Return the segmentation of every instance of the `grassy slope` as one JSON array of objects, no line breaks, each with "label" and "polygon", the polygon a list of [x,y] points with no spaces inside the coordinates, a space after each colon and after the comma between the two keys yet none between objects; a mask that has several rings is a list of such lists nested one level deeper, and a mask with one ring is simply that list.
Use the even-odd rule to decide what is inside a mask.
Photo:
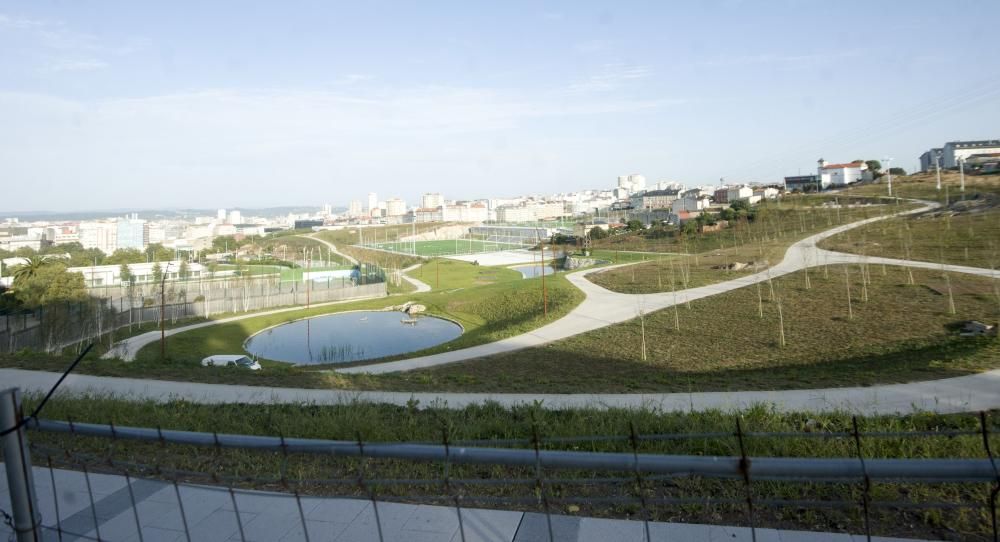
[{"label": "grassy slope", "polygon": [[626,245],[636,245],[671,254],[667,255],[615,253],[614,261],[628,254],[630,260],[620,259],[624,261],[649,260],[645,263],[611,270],[591,276],[592,282],[610,290],[625,293],[647,293],[671,291],[671,267],[674,275],[674,287],[680,289],[721,282],[760,270],[750,267],[740,270],[726,269],[731,263],[775,264],[782,259],[788,246],[799,240],[837,225],[899,211],[909,206],[876,206],[838,209],[820,206],[834,198],[814,196],[791,196],[780,204],[771,203],[762,208],[759,223],[738,226],[724,230],[690,236],[687,240],[676,238],[661,240],[642,239],[621,241]]},{"label": "grassy slope", "polygon": [[[450,261],[442,266],[441,290],[423,294],[409,294],[374,300],[367,300],[253,318],[191,331],[168,338],[168,360],[159,360],[159,343],[151,344],[139,351],[136,362],[126,364],[112,360],[87,359],[78,367],[79,372],[110,376],[125,376],[193,381],[241,383],[270,386],[333,387],[363,388],[374,385],[367,376],[349,377],[320,371],[320,365],[306,369],[264,360],[265,370],[258,373],[201,368],[198,361],[210,353],[242,351],[242,342],[252,333],[288,320],[349,310],[372,310],[413,301],[426,305],[429,313],[447,317],[462,324],[466,332],[456,340],[427,350],[400,357],[434,353],[491,342],[531,330],[561,317],[582,301],[584,295],[561,276],[546,277],[550,315],[546,319],[541,314],[541,279],[523,280],[513,271]],[[26,353],[1,359],[3,365],[53,370],[62,368],[71,358],[67,356],[44,356]],[[474,287],[462,286],[483,280],[484,274],[494,272],[498,282]]]},{"label": "grassy slope", "polygon": [[764,318],[759,318],[756,286],[697,301],[676,311],[681,331],[675,331],[675,310],[670,308],[645,316],[647,361],[642,361],[640,323],[636,320],[579,335],[544,346],[452,365],[395,375],[395,387],[406,389],[529,392],[628,392],[775,389],[859,385],[949,377],[998,366],[1000,347],[996,340],[957,339],[944,327],[950,323],[968,318],[994,322],[1000,315],[1000,293],[989,279],[951,274],[957,315],[948,314],[947,296],[927,286],[946,292],[946,282],[935,272],[913,271],[918,285],[907,286],[908,274],[900,268],[870,267],[869,302],[863,302],[859,267],[850,268],[854,319],[848,320],[844,266],[810,271],[811,290],[805,290],[803,272],[773,281],[781,299],[787,346],[780,347],[777,304],[769,301],[769,285],[762,284]]},{"label": "grassy slope", "polygon": [[[983,204],[984,212],[964,213],[958,173],[947,172],[941,177],[948,194],[936,190],[936,174],[920,174],[894,179],[894,191],[904,196],[926,199],[948,204],[949,211],[889,220],[831,237],[820,244],[822,248],[877,256],[912,259],[989,268],[1000,267],[1000,176],[966,177],[965,199]],[[884,184],[862,186],[851,189],[850,193],[869,194],[886,190]]]},{"label": "grassy slope", "polygon": [[[732,434],[737,412],[667,413],[644,410],[586,410],[552,411],[530,406],[507,409],[491,404],[455,410],[364,404],[333,406],[272,405],[198,405],[179,401],[165,405],[146,402],[132,403],[106,397],[56,398],[46,406],[45,418],[186,430],[348,440],[440,442],[445,433],[451,442],[466,440],[529,439],[537,432],[540,437],[627,436],[633,425],[639,435],[719,432]],[[110,447],[107,440],[31,432],[32,443],[50,449],[95,455],[87,466],[93,471],[107,471],[109,458],[184,470],[243,476],[237,486],[288,491],[288,487],[264,481],[285,472],[293,488],[305,494],[361,495],[356,485],[313,484],[305,480],[357,477],[359,462],[351,458],[221,450],[119,441]],[[884,535],[978,539],[989,534],[988,513],[923,513],[873,507],[874,534]],[[638,505],[587,503],[572,511],[559,497],[634,496],[633,484],[567,485],[559,478],[623,477],[623,473],[549,471],[548,489],[554,512],[607,517],[634,518]],[[952,437],[864,438],[866,457],[939,457],[981,458],[983,453],[979,435]],[[858,510],[795,508],[760,507],[755,515],[758,526],[837,531],[863,532],[863,518]],[[850,432],[853,423],[849,414],[779,414],[763,407],[738,413],[743,429],[752,432]],[[851,438],[824,439],[755,437],[746,439],[747,455],[786,457],[852,457],[857,451]],[[988,486],[907,485],[875,483],[871,492],[874,501],[940,501],[975,504],[987,501]],[[861,432],[977,430],[976,415],[920,415],[858,418]],[[666,481],[645,483],[650,495],[743,499],[743,483],[678,477]],[[746,515],[742,505],[651,506],[652,520],[728,524],[743,524]],[[653,453],[739,456],[737,439],[728,437],[640,441],[638,452]],[[774,498],[843,499],[861,498],[856,485],[783,484],[754,482],[755,495]],[[368,459],[365,470],[369,478],[440,478],[441,464]],[[522,498],[534,495],[534,485],[498,484],[463,487],[465,506],[475,506],[477,496]],[[533,477],[531,469],[451,465],[451,477],[502,480]],[[631,452],[628,440],[543,443],[547,449]],[[400,498],[442,495],[440,485],[375,486],[380,496]],[[539,510],[533,504],[505,505],[492,501],[481,506]],[[1000,435],[995,414],[988,419],[991,434]],[[131,475],[158,476],[154,470],[131,470]],[[36,462],[46,464],[46,455],[35,449]],[[59,452],[50,457],[58,465],[67,459]],[[211,479],[185,478],[198,483],[220,483]],[[26,402],[30,409],[39,397],[29,397]],[[993,436],[994,449],[1000,446],[1000,437]]]}]

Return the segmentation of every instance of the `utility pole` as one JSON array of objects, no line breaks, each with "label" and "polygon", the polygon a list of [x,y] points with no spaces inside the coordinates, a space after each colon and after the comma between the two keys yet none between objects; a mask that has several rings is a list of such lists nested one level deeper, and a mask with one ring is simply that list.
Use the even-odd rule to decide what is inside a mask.
[{"label": "utility pole", "polygon": [[964,179],[964,159],[960,158],[958,161],[959,165],[960,179],[960,191],[964,199],[965,184]]},{"label": "utility pole", "polygon": [[936,175],[936,188],[939,192],[942,187],[941,173],[940,162],[940,155],[941,155],[940,151],[935,153]]},{"label": "utility pole", "polygon": [[[309,280],[306,285],[307,303],[307,310],[310,306],[311,282],[311,280]],[[307,275],[311,271],[312,249],[309,249],[309,258],[307,262]]]},{"label": "utility pole", "polygon": [[165,361],[166,344],[165,339],[165,281],[171,264],[168,262],[161,276],[161,294],[160,317],[160,329],[161,333],[160,348],[160,360]]},{"label": "utility pole", "polygon": [[891,157],[887,157],[884,159],[886,162],[887,181],[888,191],[888,196],[892,198],[892,175],[890,166],[892,159]]},{"label": "utility pole", "polygon": [[543,311],[543,316],[547,319],[547,294],[545,278],[545,274],[544,243],[541,243],[541,279],[542,289]]}]

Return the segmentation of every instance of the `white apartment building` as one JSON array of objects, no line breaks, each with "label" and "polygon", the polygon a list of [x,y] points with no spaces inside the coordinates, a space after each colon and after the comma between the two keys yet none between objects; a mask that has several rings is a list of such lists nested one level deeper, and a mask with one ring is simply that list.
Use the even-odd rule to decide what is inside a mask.
[{"label": "white apartment building", "polygon": [[362,215],[363,211],[362,202],[359,200],[352,200],[349,204],[348,211],[347,213],[349,217],[358,217]]},{"label": "white apartment building", "polygon": [[671,205],[671,213],[678,214],[682,212],[693,212],[700,211],[709,207],[710,205],[710,198],[703,196],[690,196],[674,200]]},{"label": "white apartment building", "polygon": [[948,142],[943,146],[940,160],[942,168],[957,168],[960,161],[967,159],[970,155],[982,154],[1000,153],[1000,140],[980,140],[978,141],[958,141]]},{"label": "white apartment building", "polygon": [[386,216],[401,216],[407,214],[407,208],[406,203],[404,200],[397,198],[391,198],[385,202]]},{"label": "white apartment building", "polygon": [[727,191],[727,202],[732,203],[739,200],[749,200],[753,195],[753,189],[748,186],[742,185],[744,186],[737,186],[729,187]]},{"label": "white apartment building", "polygon": [[489,218],[489,211],[486,205],[479,203],[469,203],[459,204],[457,203],[453,205],[444,205],[440,208],[442,221],[451,222],[486,222]]},{"label": "white apartment building", "polygon": [[520,222],[534,222],[544,220],[549,220],[568,216],[565,206],[562,202],[550,202],[546,203],[531,203],[520,206],[508,206],[497,208],[497,220],[501,222],[513,223]]},{"label": "white apartment building", "polygon": [[237,224],[241,224],[243,220],[241,212],[238,210],[233,210],[229,212],[228,219],[228,223],[233,225]]},{"label": "white apartment building", "polygon": [[112,254],[117,248],[117,225],[115,222],[103,221],[93,221],[91,222],[81,222],[79,226],[79,232],[80,242],[83,248],[96,248],[106,254]]},{"label": "white apartment building", "polygon": [[220,208],[217,212],[217,219],[224,222],[225,221],[227,216],[227,212],[226,209]]},{"label": "white apartment building", "polygon": [[56,245],[79,242],[80,237],[76,227],[72,226],[50,226],[45,228],[44,236],[46,240]]},{"label": "white apartment building", "polygon": [[617,180],[617,187],[626,190],[630,194],[647,189],[646,188],[646,179],[643,175],[637,174],[630,174],[632,175],[619,176]]},{"label": "white apartment building", "polygon": [[420,207],[426,209],[437,208],[443,205],[444,201],[443,196],[439,193],[424,193],[421,198],[421,203]]},{"label": "white apartment building", "polygon": [[821,158],[818,162],[818,173],[822,190],[832,186],[845,186],[862,180],[865,178],[868,168],[864,161],[836,164],[830,164],[825,160]]},{"label": "white apartment building", "polygon": [[374,191],[368,194],[367,201],[367,212],[370,217],[373,211],[378,208],[378,200],[377,195]]}]

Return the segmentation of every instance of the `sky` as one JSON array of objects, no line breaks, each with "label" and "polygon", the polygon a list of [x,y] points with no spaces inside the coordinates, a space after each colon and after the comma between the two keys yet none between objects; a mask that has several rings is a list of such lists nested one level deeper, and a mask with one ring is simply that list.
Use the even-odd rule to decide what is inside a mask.
[{"label": "sky", "polygon": [[438,192],[455,199],[553,193],[614,186],[618,175],[641,173],[650,181],[675,181],[690,185],[781,180],[782,176],[814,172],[818,157],[834,162],[893,157],[892,165],[913,170],[922,151],[952,140],[1000,138],[1000,44],[995,37],[1000,1],[958,1],[945,11],[940,2],[811,0],[647,2],[478,2],[176,1],[168,2],[0,0],[0,211],[247,207],[330,204],[343,206],[372,192],[417,203],[422,192]]}]

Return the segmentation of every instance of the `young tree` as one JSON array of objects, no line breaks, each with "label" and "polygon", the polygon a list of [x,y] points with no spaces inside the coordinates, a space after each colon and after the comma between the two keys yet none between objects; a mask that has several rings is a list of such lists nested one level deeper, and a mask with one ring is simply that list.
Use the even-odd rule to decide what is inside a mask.
[{"label": "young tree", "polygon": [[181,280],[187,280],[190,274],[189,266],[186,260],[180,262],[180,264],[178,273]]},{"label": "young tree", "polygon": [[121,263],[119,270],[120,280],[123,285],[129,285],[134,281],[134,277],[127,263]]},{"label": "young tree", "polygon": [[605,239],[608,235],[607,231],[599,226],[593,226],[589,231],[589,235],[592,240],[596,240]]},{"label": "young tree", "polygon": [[865,163],[870,171],[876,176],[879,176],[881,173],[882,166],[879,160],[866,160]]},{"label": "young tree", "polygon": [[163,279],[163,270],[159,263],[160,262],[156,262],[152,269],[152,276],[154,284],[159,284]]}]

